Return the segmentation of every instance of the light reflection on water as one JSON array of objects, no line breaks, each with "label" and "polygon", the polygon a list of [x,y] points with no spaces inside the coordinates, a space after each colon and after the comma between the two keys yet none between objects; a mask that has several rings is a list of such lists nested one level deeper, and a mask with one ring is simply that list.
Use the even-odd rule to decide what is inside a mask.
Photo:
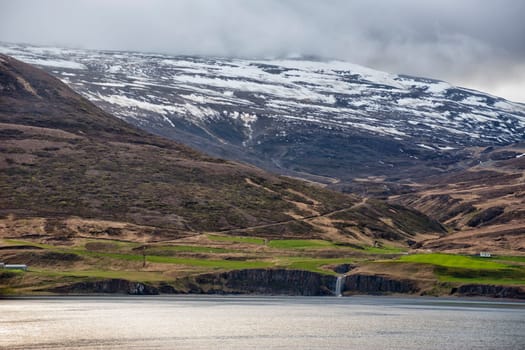
[{"label": "light reflection on water", "polygon": [[525,303],[471,301],[448,299],[368,297],[332,298],[292,297],[263,297],[163,296],[159,297],[88,297],[0,299],[0,349],[144,349],[387,349],[525,349]]}]

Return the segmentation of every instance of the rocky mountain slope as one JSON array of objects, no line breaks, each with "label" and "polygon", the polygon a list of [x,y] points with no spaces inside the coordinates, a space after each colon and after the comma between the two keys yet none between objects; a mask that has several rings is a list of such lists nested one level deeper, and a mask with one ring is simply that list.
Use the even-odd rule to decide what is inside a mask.
[{"label": "rocky mountain slope", "polygon": [[437,219],[449,228],[451,234],[441,238],[424,242],[423,247],[454,252],[460,251],[474,253],[481,251],[496,251],[504,249],[525,252],[525,144],[515,144],[511,146],[479,148],[474,154],[470,167],[449,174],[430,177],[423,183],[406,186],[403,194],[389,197],[392,201],[418,209]]},{"label": "rocky mountain slope", "polygon": [[[442,231],[440,225],[415,211],[382,202],[364,200],[330,191],[295,180],[276,177],[251,166],[208,157],[182,145],[141,131],[104,112],[72,91],[57,79],[33,67],[2,55],[0,63],[0,136],[2,140],[0,163],[0,211],[4,217],[2,231],[4,235],[43,234],[64,236],[90,233],[106,236],[128,236],[147,240],[164,239],[206,232],[254,234],[270,237],[320,237],[371,243],[376,239],[403,240],[421,233]],[[400,222],[397,217],[410,217],[410,225]],[[24,218],[24,225],[12,217]]]},{"label": "rocky mountain slope", "polygon": [[38,65],[59,78],[82,95],[104,109],[141,128],[179,141],[215,156],[245,161],[273,171],[327,183],[342,181],[347,182],[358,177],[382,176],[392,180],[424,177],[453,169],[461,162],[471,157],[472,153],[466,148],[509,144],[523,140],[525,133],[525,106],[480,92],[453,86],[443,81],[390,74],[343,62],[325,62],[306,60],[250,60],[190,57],[124,52],[95,51],[2,44],[0,50],[26,62]]}]

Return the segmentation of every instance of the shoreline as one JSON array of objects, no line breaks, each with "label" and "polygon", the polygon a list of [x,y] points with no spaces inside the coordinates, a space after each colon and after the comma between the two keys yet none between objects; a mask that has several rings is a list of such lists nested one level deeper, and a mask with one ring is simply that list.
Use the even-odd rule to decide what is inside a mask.
[{"label": "shoreline", "polygon": [[115,300],[119,299],[126,300],[139,300],[143,301],[152,300],[172,299],[191,300],[215,300],[219,299],[228,300],[248,300],[252,299],[287,300],[295,299],[314,300],[320,300],[333,302],[349,300],[357,301],[370,299],[391,300],[401,301],[406,300],[411,300],[421,302],[429,302],[444,303],[448,302],[472,304],[488,303],[491,304],[503,304],[522,305],[525,309],[525,300],[512,298],[500,298],[477,296],[449,296],[407,295],[400,294],[392,295],[357,294],[348,296],[315,296],[293,295],[239,294],[170,294],[148,295],[136,295],[113,293],[92,293],[88,294],[72,294],[12,295],[0,296],[0,300],[95,300]]},{"label": "shoreline", "polygon": [[270,269],[246,269],[215,273],[208,273],[172,281],[148,282],[118,278],[94,279],[75,281],[38,288],[29,286],[19,289],[8,284],[0,290],[0,298],[23,296],[62,296],[135,295],[139,296],[172,295],[210,295],[221,296],[225,295],[240,296],[298,296],[349,297],[358,295],[375,296],[423,297],[438,298],[484,298],[496,300],[525,300],[525,286],[470,283],[461,285],[436,282],[432,282],[373,274],[345,274],[343,278],[304,270]]}]

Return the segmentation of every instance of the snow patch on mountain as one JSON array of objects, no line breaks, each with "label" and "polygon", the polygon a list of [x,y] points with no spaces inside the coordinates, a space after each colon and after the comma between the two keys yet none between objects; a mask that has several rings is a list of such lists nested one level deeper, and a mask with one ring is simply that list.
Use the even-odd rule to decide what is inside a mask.
[{"label": "snow patch on mountain", "polygon": [[154,112],[163,115],[170,113],[175,113],[185,111],[179,107],[166,105],[156,104],[150,103],[145,101],[141,101],[131,98],[125,96],[117,95],[103,95],[99,93],[98,95],[98,99],[104,101],[127,108],[133,110],[137,108],[148,111]]},{"label": "snow patch on mountain", "polygon": [[205,128],[204,124],[225,122],[242,126],[245,147],[249,147],[255,134],[262,134],[254,128],[271,127],[259,121],[267,119],[280,128],[314,125],[331,130],[378,135],[396,139],[413,140],[413,144],[443,151],[455,149],[459,145],[481,146],[523,141],[525,133],[525,105],[508,101],[482,92],[456,87],[442,81],[387,73],[342,61],[321,61],[286,59],[272,60],[248,60],[135,53],[52,48],[0,43],[0,51],[49,70],[81,94],[120,117],[147,128],[149,124],[159,127],[173,128],[177,119],[203,128],[207,134],[214,128]]},{"label": "snow patch on mountain", "polygon": [[27,63],[35,65],[55,67],[73,69],[85,69],[87,68],[83,64],[71,61],[57,59],[53,60],[46,59],[32,58],[26,58],[23,60]]}]

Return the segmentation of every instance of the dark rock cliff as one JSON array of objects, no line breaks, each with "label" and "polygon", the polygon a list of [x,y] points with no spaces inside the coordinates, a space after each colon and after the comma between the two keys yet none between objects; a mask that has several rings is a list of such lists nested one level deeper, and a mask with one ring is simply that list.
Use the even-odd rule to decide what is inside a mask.
[{"label": "dark rock cliff", "polygon": [[240,270],[232,271],[216,274],[205,274],[197,276],[194,281],[189,283],[190,293],[221,294],[256,294],[279,295],[295,295],[310,296],[333,295],[335,287],[336,277],[307,271],[297,270],[272,269],[268,270],[264,269],[251,269],[249,270]]},{"label": "dark rock cliff", "polygon": [[[330,296],[335,295],[336,277],[308,271],[277,269],[248,269],[217,273],[211,273],[203,274],[177,281],[177,287],[162,281],[157,287],[145,283],[128,281],[123,279],[114,279],[79,282],[45,290],[49,292],[67,294],[89,294],[93,293],[142,295],[173,294],[244,294],[267,295],[322,296]],[[397,279],[389,276],[358,274],[346,275],[340,291],[346,295],[357,294],[373,294],[377,295],[392,294],[420,294],[425,291],[418,286],[417,281],[406,279]],[[525,299],[525,288],[517,286],[508,286],[469,284],[451,289],[450,294],[461,296],[475,296],[501,298]]]},{"label": "dark rock cliff", "polygon": [[[252,270],[239,270],[216,274],[206,274],[197,276],[189,285],[189,293],[220,294],[270,294],[314,296],[329,296],[335,294],[336,277],[307,271],[295,270],[273,270],[256,269]],[[380,294],[403,293],[416,293],[421,292],[415,281],[405,279],[401,280],[383,276],[358,274],[345,276],[341,292],[347,292],[347,294]]]},{"label": "dark rock cliff", "polygon": [[72,293],[74,294],[89,293],[125,294],[136,295],[155,295],[159,294],[159,290],[156,288],[150,285],[138,282],[133,282],[121,279],[107,279],[109,280],[90,281],[80,282],[55,288],[49,291],[57,293],[66,293],[64,294]]},{"label": "dark rock cliff", "polygon": [[493,285],[469,284],[453,289],[451,294],[456,294],[460,296],[479,296],[500,298],[504,298],[525,299],[525,287],[520,287]]},{"label": "dark rock cliff", "polygon": [[414,281],[403,279],[399,280],[383,276],[373,275],[356,274],[347,276],[345,278],[342,291],[357,294],[361,293],[366,294],[378,294],[401,293],[416,293],[420,291]]}]

